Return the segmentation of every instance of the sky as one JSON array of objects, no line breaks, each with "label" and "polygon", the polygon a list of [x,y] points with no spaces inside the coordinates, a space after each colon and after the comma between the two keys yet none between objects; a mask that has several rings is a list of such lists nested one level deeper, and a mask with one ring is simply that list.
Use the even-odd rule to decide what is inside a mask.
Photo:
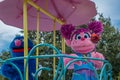
[{"label": "sky", "polygon": [[120,0],[91,0],[94,1],[96,3],[96,7],[97,7],[99,13],[103,13],[104,17],[108,18],[109,16],[111,19],[113,27],[114,26],[120,29]]},{"label": "sky", "polygon": [[[120,0],[91,0],[95,2],[97,9],[97,10],[99,13],[103,13],[103,16],[107,18],[110,17],[112,22],[112,25],[120,29],[120,8],[119,10],[120,6]],[[18,32],[22,30],[11,26],[5,25],[4,23],[0,21],[0,54],[2,50],[7,50],[9,47],[10,42],[12,41],[16,34],[21,34]],[[4,1],[2,0],[0,0],[0,1]]]},{"label": "sky", "polygon": [[6,25],[1,21],[0,22],[0,52],[3,50],[8,50],[10,42],[12,41],[15,36],[15,35],[20,34],[22,33],[20,33],[21,29],[10,26]]}]

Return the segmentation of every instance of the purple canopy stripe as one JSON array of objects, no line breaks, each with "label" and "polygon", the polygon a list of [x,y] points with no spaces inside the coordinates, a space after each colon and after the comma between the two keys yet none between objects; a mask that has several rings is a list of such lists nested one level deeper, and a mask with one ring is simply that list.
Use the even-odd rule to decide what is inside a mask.
[{"label": "purple canopy stripe", "polygon": [[[78,25],[86,23],[88,23],[90,19],[94,17],[97,13],[95,4],[93,4],[95,3],[89,0],[48,0],[48,12],[52,15],[68,24]],[[6,0],[1,2],[0,3],[0,19],[6,24],[20,28],[23,28],[23,0]],[[41,12],[40,13],[40,31],[52,31],[53,29],[53,20],[48,16]],[[29,4],[28,5],[28,29],[31,30],[36,30],[36,18],[37,10]],[[40,6],[42,8],[47,11],[46,8],[45,3],[46,5],[46,0],[30,0],[35,3],[36,3],[36,5]],[[57,25],[56,30],[59,30],[61,25],[58,23],[57,22],[56,27]]]}]

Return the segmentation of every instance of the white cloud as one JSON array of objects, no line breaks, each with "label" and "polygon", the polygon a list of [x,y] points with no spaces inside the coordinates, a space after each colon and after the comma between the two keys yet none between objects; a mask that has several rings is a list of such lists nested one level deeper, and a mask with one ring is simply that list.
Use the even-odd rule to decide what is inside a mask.
[{"label": "white cloud", "polygon": [[120,9],[120,4],[119,0],[91,0],[95,2],[97,9],[97,10],[99,13],[103,13],[103,16],[107,18],[108,17],[110,17],[113,25],[116,27],[120,27],[120,23],[117,22],[120,22],[120,12],[119,7]]},{"label": "white cloud", "polygon": [[119,0],[93,0],[96,4],[96,5],[98,8],[98,12],[102,13],[105,15],[103,16],[110,17],[115,20],[118,19],[120,20],[120,9],[119,11],[120,5]]},{"label": "white cloud", "polygon": [[2,22],[0,20],[0,51],[4,50],[2,49],[7,49],[8,48],[11,41],[12,41],[16,34],[21,34],[20,31],[22,30],[11,26],[6,25]]}]

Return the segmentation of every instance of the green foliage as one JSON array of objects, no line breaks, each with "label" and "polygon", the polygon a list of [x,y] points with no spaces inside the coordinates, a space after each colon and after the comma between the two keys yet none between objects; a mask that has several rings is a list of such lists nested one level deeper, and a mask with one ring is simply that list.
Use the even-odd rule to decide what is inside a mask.
[{"label": "green foliage", "polygon": [[[48,72],[49,71],[43,71],[40,77],[39,78],[40,80],[44,80],[42,79],[47,80],[49,79],[50,80],[54,79],[53,78],[53,58],[47,58],[43,59],[39,59],[39,64],[40,64],[44,67],[48,67],[52,69],[52,70]],[[46,43],[54,45],[53,44],[53,32],[40,32],[39,35],[39,39],[40,43]],[[55,53],[53,51],[53,49],[46,47],[39,47],[39,55],[44,55],[51,54]],[[61,50],[61,37],[59,36],[61,36],[59,32],[60,31],[56,31],[56,45],[59,50]],[[37,41],[36,39],[37,35],[36,37],[36,32],[34,31],[30,31],[29,34],[29,38],[34,41],[35,45]],[[56,68],[58,64],[58,58],[56,58]]]},{"label": "green foliage", "polygon": [[112,64],[113,70],[113,78],[116,80],[117,80],[117,76],[119,75],[120,69],[120,55],[119,57],[120,51],[120,33],[119,29],[116,29],[113,25],[112,27],[110,18],[104,18],[102,14],[101,14],[99,18],[99,20],[101,20],[103,22],[104,26],[104,31],[102,35],[102,38],[98,45],[97,50],[102,53],[103,53],[106,59]]},{"label": "green foliage", "polygon": [[2,53],[0,57],[0,59],[4,60],[10,58],[10,52],[8,51],[2,51]]},{"label": "green foliage", "polygon": [[[2,53],[0,57],[0,59],[5,60],[9,58],[10,58],[10,52],[8,51],[2,51]],[[5,78],[0,75],[0,80],[9,80]],[[0,63],[0,67],[2,64],[3,63]]]}]

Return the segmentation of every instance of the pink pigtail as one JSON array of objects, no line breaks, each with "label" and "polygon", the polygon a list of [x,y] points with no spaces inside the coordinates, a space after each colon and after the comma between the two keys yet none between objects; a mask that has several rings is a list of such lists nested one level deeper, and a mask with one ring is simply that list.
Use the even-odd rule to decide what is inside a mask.
[{"label": "pink pigtail", "polygon": [[71,37],[72,32],[75,30],[75,26],[72,26],[72,24],[65,24],[67,25],[62,25],[61,30],[61,35],[66,39],[70,39]]},{"label": "pink pigtail", "polygon": [[100,35],[103,31],[103,26],[102,22],[98,21],[92,21],[94,22],[90,22],[88,25],[88,29],[91,31],[93,32],[91,33],[99,34]]}]

